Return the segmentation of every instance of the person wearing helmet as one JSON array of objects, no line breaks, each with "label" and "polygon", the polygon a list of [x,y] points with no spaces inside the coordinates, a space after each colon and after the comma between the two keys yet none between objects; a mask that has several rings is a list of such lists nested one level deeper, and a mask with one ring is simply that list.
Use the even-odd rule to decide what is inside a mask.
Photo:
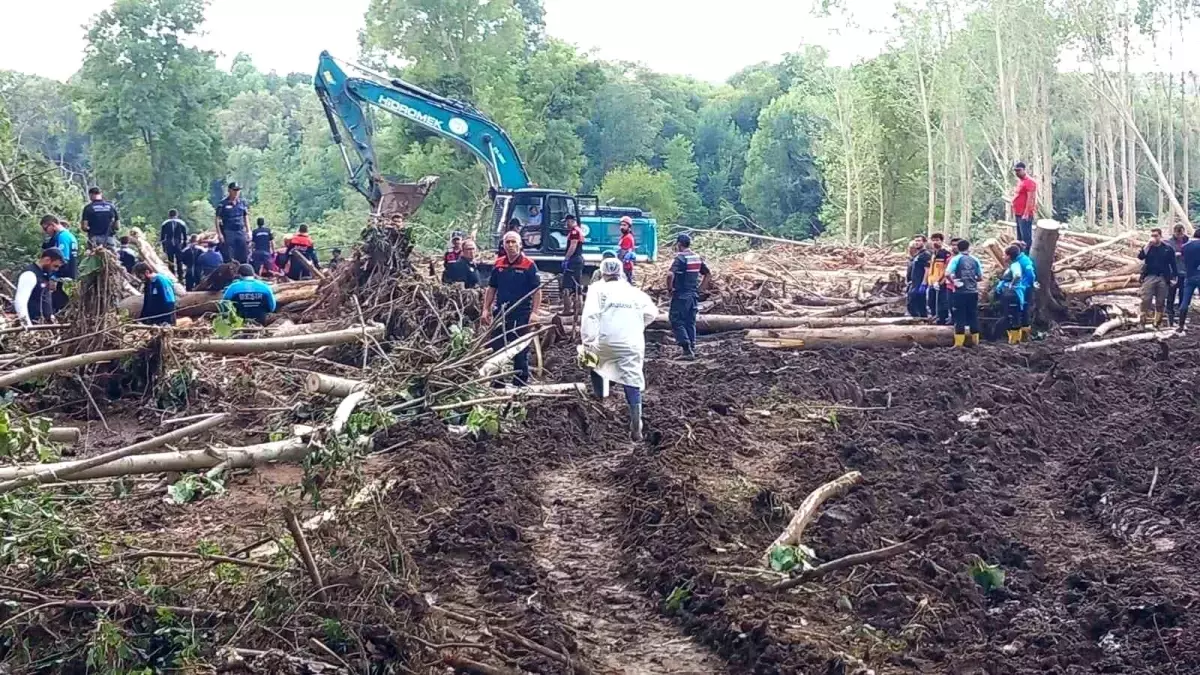
[{"label": "person wearing helmet", "polygon": [[616,382],[622,385],[630,413],[629,424],[631,440],[642,441],[642,411],[641,392],[646,387],[643,373],[645,350],[644,329],[657,318],[657,307],[648,295],[626,282],[622,277],[622,263],[615,257],[603,259],[600,266],[602,282],[592,286],[587,294],[581,320],[581,340],[583,349],[594,365],[589,373],[594,395],[598,398],[603,396],[605,381]]},{"label": "person wearing helmet", "polygon": [[633,222],[631,217],[627,216],[623,216],[620,220],[620,228],[621,236],[618,248],[617,257],[622,263],[623,271],[626,279],[631,285],[633,282],[633,272],[634,262],[636,258],[635,249],[635,241],[632,231]]}]

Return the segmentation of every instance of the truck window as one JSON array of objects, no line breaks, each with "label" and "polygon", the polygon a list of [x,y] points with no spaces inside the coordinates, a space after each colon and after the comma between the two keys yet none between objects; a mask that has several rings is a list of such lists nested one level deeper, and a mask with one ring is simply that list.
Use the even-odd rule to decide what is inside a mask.
[{"label": "truck window", "polygon": [[566,228],[564,220],[568,214],[576,215],[576,208],[574,200],[564,196],[549,196],[547,200],[547,229],[548,239],[547,250],[566,252]]},{"label": "truck window", "polygon": [[543,236],[543,225],[545,216],[543,212],[543,201],[541,197],[521,195],[515,198],[509,220],[516,219],[522,224],[520,229],[523,247],[536,250],[542,246]]}]

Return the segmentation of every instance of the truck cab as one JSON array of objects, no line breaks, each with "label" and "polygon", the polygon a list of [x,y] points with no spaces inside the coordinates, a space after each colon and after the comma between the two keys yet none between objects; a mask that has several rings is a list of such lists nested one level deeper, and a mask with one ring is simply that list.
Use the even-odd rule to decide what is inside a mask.
[{"label": "truck cab", "polygon": [[[498,251],[504,233],[512,228],[520,233],[525,254],[536,262],[561,262],[566,251],[567,235],[564,219],[569,214],[577,217],[584,234],[583,252],[585,264],[590,267],[597,266],[605,250],[616,251],[621,237],[619,225],[621,216],[629,216],[633,221],[636,262],[654,262],[657,258],[657,223],[650,214],[634,208],[602,208],[595,196],[573,196],[563,191],[538,188],[526,188],[507,192],[495,192],[493,214],[495,247]],[[557,265],[550,265],[546,270],[557,270]]]}]

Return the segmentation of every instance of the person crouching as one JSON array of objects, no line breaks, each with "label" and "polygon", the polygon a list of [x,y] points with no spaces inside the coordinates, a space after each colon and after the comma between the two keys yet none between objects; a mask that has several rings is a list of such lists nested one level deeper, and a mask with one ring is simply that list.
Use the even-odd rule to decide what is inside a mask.
[{"label": "person crouching", "polygon": [[146,262],[138,262],[133,269],[133,275],[144,282],[142,311],[138,322],[149,325],[174,325],[176,321],[176,298],[172,282],[163,275],[156,273]]}]

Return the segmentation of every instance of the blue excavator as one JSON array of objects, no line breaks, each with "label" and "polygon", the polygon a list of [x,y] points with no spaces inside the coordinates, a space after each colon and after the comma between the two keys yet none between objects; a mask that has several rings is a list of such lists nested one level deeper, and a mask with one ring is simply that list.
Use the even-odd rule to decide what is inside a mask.
[{"label": "blue excavator", "polygon": [[[562,259],[566,249],[565,216],[576,215],[585,234],[584,257],[589,267],[597,265],[605,250],[616,250],[620,239],[619,222],[624,215],[632,218],[637,262],[653,262],[657,256],[657,225],[651,214],[636,208],[601,206],[596,196],[583,196],[532,185],[517,150],[504,130],[468,103],[446,98],[398,79],[390,79],[357,66],[346,65],[364,75],[352,78],[328,52],[322,52],[314,85],[322,103],[335,141],[339,144],[349,176],[349,184],[369,201],[376,213],[385,216],[395,213],[406,216],[417,208],[437,179],[429,176],[417,184],[402,184],[390,180],[381,175],[372,143],[373,125],[366,106],[371,105],[406,119],[435,134],[455,142],[476,156],[485,167],[493,206],[491,217],[491,234],[496,247],[506,230],[519,227],[525,253],[536,261],[556,263]],[[549,271],[558,270],[558,264],[543,265]]]}]

